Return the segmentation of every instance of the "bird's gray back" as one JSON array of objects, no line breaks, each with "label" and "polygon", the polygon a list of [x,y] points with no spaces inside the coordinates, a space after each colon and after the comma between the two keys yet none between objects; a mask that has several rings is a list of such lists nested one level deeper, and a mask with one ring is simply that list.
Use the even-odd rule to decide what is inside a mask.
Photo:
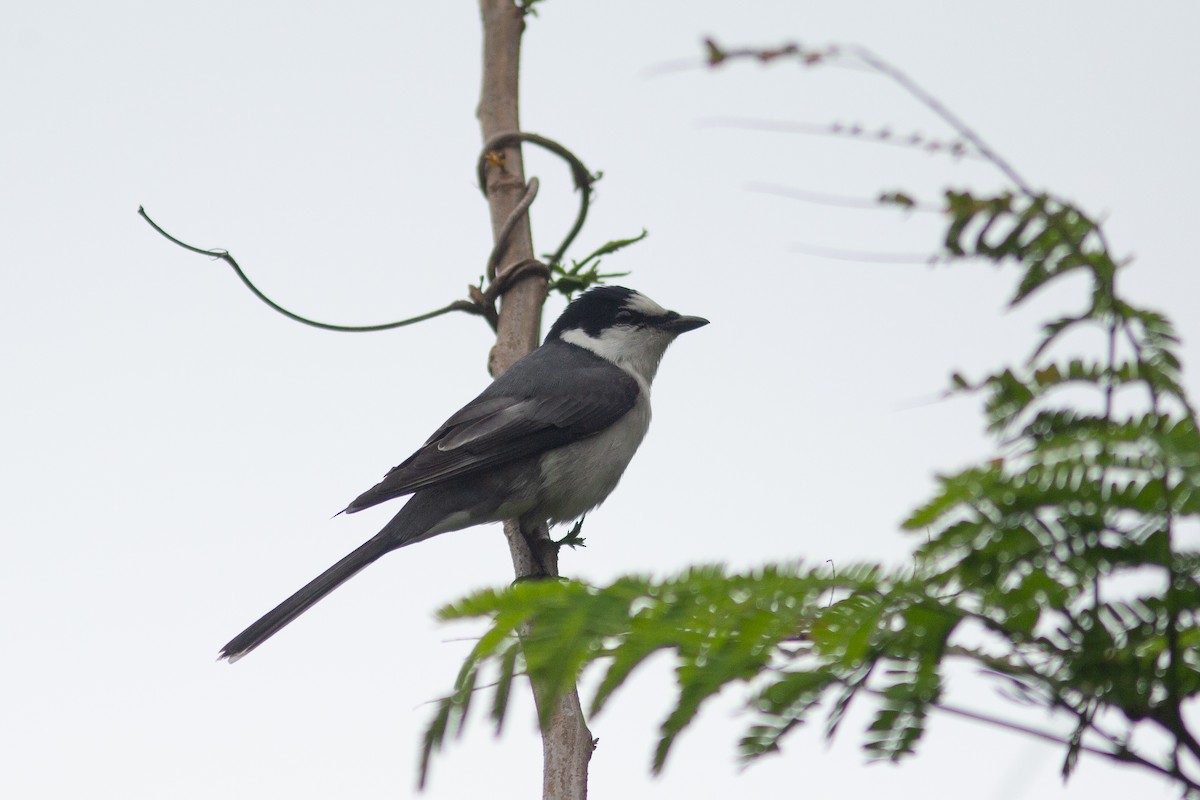
[{"label": "bird's gray back", "polygon": [[353,512],[405,494],[584,440],[606,429],[634,408],[641,394],[637,381],[623,370],[586,350],[561,341],[551,341],[524,357],[442,425],[414,455],[390,471],[380,483],[354,500],[346,510]]}]

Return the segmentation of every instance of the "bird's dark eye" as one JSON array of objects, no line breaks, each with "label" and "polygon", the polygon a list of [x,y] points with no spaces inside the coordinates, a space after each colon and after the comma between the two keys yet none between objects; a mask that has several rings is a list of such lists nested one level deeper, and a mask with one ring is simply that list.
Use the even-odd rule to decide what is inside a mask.
[{"label": "bird's dark eye", "polygon": [[615,316],[615,321],[619,323],[629,323],[634,320],[635,316],[632,312],[626,309],[620,309]]}]

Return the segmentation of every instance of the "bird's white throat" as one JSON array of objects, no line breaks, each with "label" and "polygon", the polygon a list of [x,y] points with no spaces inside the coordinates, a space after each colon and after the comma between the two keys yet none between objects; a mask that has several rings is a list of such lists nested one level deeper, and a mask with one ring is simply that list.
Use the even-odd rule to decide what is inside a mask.
[{"label": "bird's white throat", "polygon": [[581,329],[573,329],[562,332],[562,341],[584,348],[631,374],[642,385],[642,389],[648,392],[666,349],[675,337],[671,333],[652,328],[618,326],[605,329],[597,336],[593,336]]}]

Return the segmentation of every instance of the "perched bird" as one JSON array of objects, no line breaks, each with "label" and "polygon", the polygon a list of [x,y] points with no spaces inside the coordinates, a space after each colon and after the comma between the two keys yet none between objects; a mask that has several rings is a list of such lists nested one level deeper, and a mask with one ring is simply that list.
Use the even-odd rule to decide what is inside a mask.
[{"label": "perched bird", "polygon": [[589,290],[567,306],[540,347],[516,362],[477,397],[452,416],[407,460],[390,470],[382,481],[353,500],[343,511],[353,513],[399,496],[413,495],[382,530],[223,646],[220,656],[232,662],[254,649],[353,575],[388,552],[446,532],[505,519],[516,519],[527,537],[540,526],[576,519],[603,502],[615,487],[647,431],[650,420],[650,386],[666,348],[680,334],[708,324],[707,319],[670,312],[637,291],[609,285]]}]

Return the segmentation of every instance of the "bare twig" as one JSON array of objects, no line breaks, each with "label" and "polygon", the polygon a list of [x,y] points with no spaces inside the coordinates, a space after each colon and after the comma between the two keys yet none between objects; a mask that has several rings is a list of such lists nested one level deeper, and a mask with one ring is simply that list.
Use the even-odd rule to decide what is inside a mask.
[{"label": "bare twig", "polygon": [[709,117],[696,121],[701,128],[714,127],[827,136],[914,149],[933,154],[947,154],[955,157],[982,160],[987,160],[983,154],[974,150],[962,141],[943,141],[931,139],[920,133],[897,134],[888,127],[869,128],[857,123],[818,123],[733,117]]},{"label": "bare twig", "polygon": [[872,263],[921,263],[931,265],[941,263],[946,259],[936,254],[925,255],[908,253],[893,253],[847,250],[802,244],[792,244],[789,249],[793,252],[838,260]]},{"label": "bare twig", "polygon": [[[1134,764],[1184,784],[1191,791],[1200,790],[1200,785],[1180,772],[1178,768],[1166,767],[1137,754],[1126,747],[1115,745],[1111,750],[1080,743],[1079,750],[1123,764]],[[1062,746],[1070,746],[1071,742],[1061,736],[1028,726],[947,704],[933,703],[931,707],[943,713],[983,723],[990,726],[1022,734]],[[869,690],[873,693],[879,694],[878,690]]]},{"label": "bare twig", "polygon": [[972,145],[982,156],[992,163],[1012,181],[1026,195],[1033,197],[1034,193],[1025,179],[976,132],[936,98],[895,66],[877,56],[866,47],[855,45],[845,49],[880,74],[891,79],[922,104],[932,111]]},{"label": "bare twig", "polygon": [[878,210],[882,209],[893,210],[897,208],[906,211],[913,211],[931,213],[942,213],[945,209],[933,204],[916,202],[901,204],[886,201],[885,197],[868,198],[815,192],[778,184],[755,182],[750,182],[745,187],[748,191],[779,196],[817,204],[840,207]]},{"label": "bare twig", "polygon": [[712,38],[706,38],[704,42],[708,65],[715,66],[729,59],[753,59],[765,64],[780,58],[795,56],[808,63],[817,63],[837,54],[835,50],[819,51],[809,50],[796,43],[786,43],[776,48],[747,48],[731,50],[722,49]]},{"label": "bare twig", "polygon": [[704,40],[706,51],[703,60],[693,58],[671,60],[652,65],[642,72],[647,78],[676,72],[711,68],[731,59],[753,59],[765,65],[782,57],[794,57],[801,66],[809,67],[817,65],[863,71],[870,68],[855,61],[840,58],[838,48],[812,49],[806,48],[796,43],[789,43],[776,48],[747,48],[724,51],[712,38]]},{"label": "bare twig", "polygon": [[406,319],[382,324],[359,326],[340,325],[316,321],[297,314],[283,307],[265,295],[248,277],[234,258],[228,251],[220,249],[204,249],[186,243],[167,232],[147,215],[143,207],[139,207],[138,212],[153,229],[169,241],[189,251],[225,261],[253,294],[270,308],[295,321],[317,328],[339,332],[372,332],[392,329],[407,326],[455,311],[461,311],[486,316],[481,308],[475,303],[463,300],[455,301],[439,309]]}]

